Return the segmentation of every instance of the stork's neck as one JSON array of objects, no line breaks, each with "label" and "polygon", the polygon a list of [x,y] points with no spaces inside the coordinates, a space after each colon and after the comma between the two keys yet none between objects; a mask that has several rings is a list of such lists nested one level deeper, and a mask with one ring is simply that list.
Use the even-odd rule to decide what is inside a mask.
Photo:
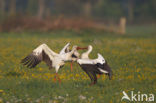
[{"label": "stork's neck", "polygon": [[90,49],[89,47],[87,53],[89,54],[92,50],[92,46]]},{"label": "stork's neck", "polygon": [[92,49],[93,48],[88,48],[88,49],[85,53],[81,54],[85,57],[87,56],[88,59],[88,55],[91,53]]}]

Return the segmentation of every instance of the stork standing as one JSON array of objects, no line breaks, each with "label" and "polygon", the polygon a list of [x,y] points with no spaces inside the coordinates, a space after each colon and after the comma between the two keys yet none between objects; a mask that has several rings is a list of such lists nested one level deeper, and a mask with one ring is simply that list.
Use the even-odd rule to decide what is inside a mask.
[{"label": "stork standing", "polygon": [[23,59],[22,58],[21,63],[23,63],[23,65],[27,65],[27,67],[32,68],[33,68],[42,61],[44,61],[47,65],[49,68],[50,69],[55,68],[56,74],[55,79],[55,81],[57,77],[60,83],[61,81],[57,73],[58,73],[58,71],[65,63],[65,62],[69,61],[73,61],[76,60],[72,58],[72,56],[77,49],[79,49],[79,47],[75,46],[74,45],[72,49],[69,53],[68,48],[70,44],[69,42],[60,52],[59,54],[54,52],[54,51],[49,48],[46,44],[42,44],[35,49],[34,49],[32,53],[27,56]]},{"label": "stork standing", "polygon": [[88,49],[88,51],[82,54],[81,58],[76,60],[78,61],[77,62],[80,66],[87,74],[91,80],[91,84],[89,85],[93,85],[97,83],[97,79],[96,74],[102,75],[100,74],[105,74],[109,76],[109,79],[111,79],[112,75],[112,71],[110,67],[109,66],[106,61],[101,54],[98,53],[98,58],[96,59],[89,59],[88,55],[91,51],[92,50],[92,46],[89,46]]}]

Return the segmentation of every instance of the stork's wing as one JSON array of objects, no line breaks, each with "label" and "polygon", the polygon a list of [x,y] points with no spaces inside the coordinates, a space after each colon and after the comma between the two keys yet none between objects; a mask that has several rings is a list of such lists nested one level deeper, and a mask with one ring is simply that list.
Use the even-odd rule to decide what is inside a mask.
[{"label": "stork's wing", "polygon": [[53,56],[54,56],[59,54],[56,53],[52,50],[45,44],[42,44],[33,51],[35,52],[39,52],[37,51],[43,50],[47,53]]},{"label": "stork's wing", "polygon": [[23,59],[22,58],[21,62],[23,65],[27,65],[27,67],[32,68],[34,67],[42,61],[44,61],[49,67],[50,70],[52,67],[52,63],[53,57],[48,50],[43,47],[43,45],[41,45],[37,48],[30,54]]},{"label": "stork's wing", "polygon": [[34,67],[42,61],[42,54],[36,55],[33,53],[30,54],[23,59],[22,58],[21,63],[23,63],[23,65],[27,65],[27,67],[32,68]]},{"label": "stork's wing", "polygon": [[70,50],[69,49],[70,43],[67,43],[60,52],[59,54],[63,54],[69,52]]}]

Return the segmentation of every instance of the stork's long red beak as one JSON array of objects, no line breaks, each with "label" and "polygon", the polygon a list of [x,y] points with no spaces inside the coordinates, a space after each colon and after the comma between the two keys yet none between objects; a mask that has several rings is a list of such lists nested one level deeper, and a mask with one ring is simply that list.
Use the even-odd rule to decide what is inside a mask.
[{"label": "stork's long red beak", "polygon": [[88,49],[88,47],[80,48],[82,47],[77,47],[77,50],[84,49]]}]

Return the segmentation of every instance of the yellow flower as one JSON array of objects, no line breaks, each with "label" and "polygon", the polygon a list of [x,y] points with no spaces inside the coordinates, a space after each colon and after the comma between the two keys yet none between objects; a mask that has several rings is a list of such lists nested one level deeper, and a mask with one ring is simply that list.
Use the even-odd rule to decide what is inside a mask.
[{"label": "yellow flower", "polygon": [[3,103],[3,101],[0,97],[0,103]]},{"label": "yellow flower", "polygon": [[140,71],[139,67],[136,71],[136,72],[140,72]]},{"label": "yellow flower", "polygon": [[43,68],[39,68],[38,71],[43,71]]},{"label": "yellow flower", "polygon": [[1,90],[0,89],[0,93],[3,93],[5,91]]}]

